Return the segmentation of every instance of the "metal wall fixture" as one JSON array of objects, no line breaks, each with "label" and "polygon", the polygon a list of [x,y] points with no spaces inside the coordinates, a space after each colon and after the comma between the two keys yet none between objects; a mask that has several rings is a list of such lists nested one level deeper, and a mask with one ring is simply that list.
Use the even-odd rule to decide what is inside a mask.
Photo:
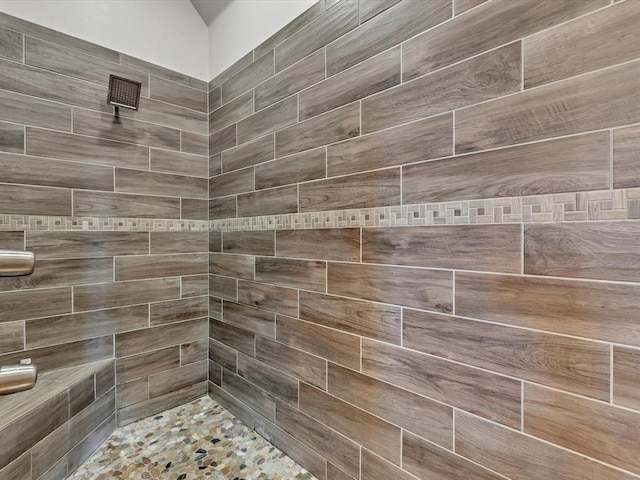
[{"label": "metal wall fixture", "polygon": [[107,103],[115,106],[115,110],[116,116],[119,112],[119,107],[130,109],[137,111],[139,108],[139,104],[141,92],[141,83],[121,77],[110,74]]},{"label": "metal wall fixture", "polygon": [[18,276],[29,275],[33,273],[35,266],[35,256],[34,252],[6,250],[0,250],[0,276]]},{"label": "metal wall fixture", "polygon": [[26,359],[21,361],[19,365],[9,365],[0,367],[0,395],[5,395],[15,393],[33,388],[36,383],[38,374],[36,365],[31,363],[31,359]]}]

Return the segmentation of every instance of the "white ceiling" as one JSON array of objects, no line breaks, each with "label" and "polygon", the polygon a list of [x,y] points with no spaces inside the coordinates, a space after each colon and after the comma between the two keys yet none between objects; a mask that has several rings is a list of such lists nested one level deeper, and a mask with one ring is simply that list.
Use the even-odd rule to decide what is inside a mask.
[{"label": "white ceiling", "polygon": [[190,0],[206,24],[210,25],[213,21],[233,0]]}]

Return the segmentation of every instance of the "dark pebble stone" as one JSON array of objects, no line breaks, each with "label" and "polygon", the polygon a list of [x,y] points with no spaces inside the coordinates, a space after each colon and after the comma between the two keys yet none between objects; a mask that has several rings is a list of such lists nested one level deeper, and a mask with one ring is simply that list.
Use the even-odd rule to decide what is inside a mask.
[{"label": "dark pebble stone", "polygon": [[212,444],[216,444],[216,443],[220,442],[220,439],[216,438],[212,439],[211,442]]},{"label": "dark pebble stone", "polygon": [[186,474],[180,474],[182,475],[178,476],[176,480],[186,480]]},{"label": "dark pebble stone", "polygon": [[165,467],[165,468],[169,469],[172,465],[172,462],[168,462]]},{"label": "dark pebble stone", "polygon": [[206,450],[202,449],[198,449],[197,451],[196,449],[196,453],[202,454],[200,453],[206,453]]},{"label": "dark pebble stone", "polygon": [[245,464],[241,464],[239,468],[240,470],[244,470],[246,467],[246,465]]},{"label": "dark pebble stone", "polygon": [[206,466],[199,466],[198,468],[201,470],[203,470],[207,468]]}]

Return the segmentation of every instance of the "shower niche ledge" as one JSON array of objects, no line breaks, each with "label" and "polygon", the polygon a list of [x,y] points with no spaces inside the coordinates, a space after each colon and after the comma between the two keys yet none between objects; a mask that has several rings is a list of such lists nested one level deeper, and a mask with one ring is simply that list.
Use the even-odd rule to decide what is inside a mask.
[{"label": "shower niche ledge", "polygon": [[0,480],[65,478],[79,467],[115,429],[115,388],[114,359],[97,362],[42,373],[33,389],[0,397]]}]

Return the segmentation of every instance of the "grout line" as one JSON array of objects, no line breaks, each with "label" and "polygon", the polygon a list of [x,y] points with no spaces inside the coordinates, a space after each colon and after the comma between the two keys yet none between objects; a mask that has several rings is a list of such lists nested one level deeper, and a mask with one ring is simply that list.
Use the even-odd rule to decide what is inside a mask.
[{"label": "grout line", "polygon": [[609,401],[613,406],[614,402],[614,346],[612,343],[610,346],[610,370],[609,374],[610,394],[610,399]]}]

